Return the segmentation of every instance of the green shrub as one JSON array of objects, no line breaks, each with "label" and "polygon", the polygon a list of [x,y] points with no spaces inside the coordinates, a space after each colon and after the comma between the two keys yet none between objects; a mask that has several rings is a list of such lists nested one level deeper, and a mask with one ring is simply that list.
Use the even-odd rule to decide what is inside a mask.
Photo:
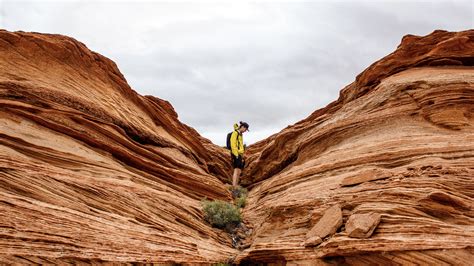
[{"label": "green shrub", "polygon": [[212,201],[204,200],[201,203],[203,208],[204,214],[205,219],[213,226],[219,228],[223,228],[228,225],[235,224],[239,224],[241,221],[241,217],[239,209],[235,206],[227,202],[219,200]]},{"label": "green shrub", "polygon": [[241,208],[245,207],[246,203],[247,194],[243,194],[235,200],[235,203],[236,207]]},{"label": "green shrub", "polygon": [[234,198],[235,198],[234,203],[238,208],[242,208],[245,207],[246,203],[246,200],[248,192],[247,189],[240,186],[239,186],[235,188],[231,188],[232,194]]}]

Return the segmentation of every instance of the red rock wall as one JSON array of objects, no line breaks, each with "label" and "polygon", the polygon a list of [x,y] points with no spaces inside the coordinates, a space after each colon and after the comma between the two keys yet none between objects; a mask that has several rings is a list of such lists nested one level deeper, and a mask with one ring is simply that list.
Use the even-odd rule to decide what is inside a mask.
[{"label": "red rock wall", "polygon": [[[451,264],[469,264],[474,256],[472,246],[474,242],[473,214],[474,180],[474,30],[456,33],[437,31],[425,37],[406,36],[396,51],[372,65],[357,77],[356,81],[342,90],[339,99],[300,122],[265,140],[250,147],[248,155],[250,163],[243,180],[252,187],[244,214],[253,227],[252,245],[237,257],[237,261],[293,261],[300,264],[315,263],[382,264],[392,263]],[[328,208],[339,203],[343,213],[343,226],[333,235],[327,237],[317,246],[304,246],[308,234]],[[380,224],[368,239],[349,237],[344,225],[352,214],[372,213],[381,214]]]},{"label": "red rock wall", "polygon": [[123,76],[112,61],[87,49],[82,43],[65,36],[31,33],[0,31],[0,263],[27,263],[34,261],[39,263],[77,261],[90,262],[99,261],[153,261],[198,262],[223,261],[236,253],[228,236],[204,223],[199,200],[205,197],[228,200],[230,195],[223,182],[230,178],[230,165],[225,151],[203,138],[193,129],[179,122],[176,112],[168,102],[151,96],[140,96],[128,86]]},{"label": "red rock wall", "polygon": [[230,236],[204,223],[199,203],[202,197],[230,200],[230,195],[223,183],[231,178],[227,152],[203,138],[193,129],[179,122],[176,112],[168,102],[151,96],[141,96],[133,91],[112,61],[89,50],[81,43],[65,36],[30,33],[0,31],[0,263],[63,263],[146,262],[204,264],[227,261],[230,257],[243,264],[262,262],[297,265],[346,264],[469,264],[473,257],[474,135],[473,119],[474,107],[474,31],[454,33],[438,31],[424,37],[406,36],[396,51],[372,65],[341,91],[339,99],[294,125],[250,147],[246,155],[250,165],[244,172],[242,183],[251,188],[243,214],[252,234],[246,241],[251,246],[241,251],[233,249]]}]

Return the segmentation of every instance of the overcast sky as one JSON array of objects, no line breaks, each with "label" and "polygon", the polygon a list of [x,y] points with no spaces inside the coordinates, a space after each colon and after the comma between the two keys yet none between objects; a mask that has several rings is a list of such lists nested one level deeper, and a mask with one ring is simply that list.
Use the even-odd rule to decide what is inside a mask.
[{"label": "overcast sky", "polygon": [[395,50],[405,34],[426,35],[437,29],[459,31],[474,28],[474,1],[311,1],[173,1],[107,1],[98,3],[90,1],[20,1],[0,0],[0,27],[12,31],[20,30],[64,34],[83,42],[90,49],[114,60],[132,88],[142,95],[153,95],[171,102],[178,114],[181,121],[193,127],[216,144],[222,145],[234,122],[241,120],[249,122],[251,131],[244,136],[245,142],[251,144],[305,118],[311,113],[337,99],[340,90],[372,63]]}]

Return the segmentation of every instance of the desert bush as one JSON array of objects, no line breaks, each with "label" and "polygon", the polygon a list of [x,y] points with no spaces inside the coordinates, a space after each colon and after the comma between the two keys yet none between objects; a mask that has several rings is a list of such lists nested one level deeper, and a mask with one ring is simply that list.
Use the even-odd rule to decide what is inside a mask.
[{"label": "desert bush", "polygon": [[239,224],[241,221],[241,217],[239,209],[235,206],[227,202],[219,200],[211,201],[207,200],[203,200],[201,203],[203,208],[204,216],[205,220],[209,222],[213,226],[219,228],[223,228],[231,224]]},{"label": "desert bush", "polygon": [[242,208],[245,207],[246,203],[246,200],[248,192],[247,189],[240,186],[236,187],[237,188],[232,189],[232,193],[235,198],[234,203],[238,208]]},{"label": "desert bush", "polygon": [[246,201],[247,195],[245,194],[243,194],[235,200],[235,203],[236,207],[241,208],[245,207],[246,205]]}]

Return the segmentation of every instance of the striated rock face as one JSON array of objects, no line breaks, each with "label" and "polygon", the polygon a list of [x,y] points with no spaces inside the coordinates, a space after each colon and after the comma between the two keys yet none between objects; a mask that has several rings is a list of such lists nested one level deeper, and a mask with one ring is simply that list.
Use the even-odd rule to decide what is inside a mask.
[{"label": "striated rock face", "polygon": [[199,136],[195,130],[179,122],[176,114],[169,102],[150,96],[143,97],[133,91],[112,61],[87,49],[82,43],[64,36],[17,32],[0,31],[0,263],[58,263],[71,261],[94,262],[106,261],[127,262],[145,261],[204,262],[224,261],[238,253],[232,247],[230,238],[219,230],[211,228],[202,218],[200,200],[205,197],[215,199],[230,200],[230,195],[223,182],[229,178],[230,168],[226,152]]},{"label": "striated rock face", "polygon": [[[424,37],[407,36],[393,53],[373,64],[357,77],[356,81],[342,90],[339,99],[294,125],[250,147],[248,153],[249,166],[242,181],[252,187],[244,214],[253,225],[252,245],[237,257],[237,261],[285,261],[306,264],[312,261],[357,264],[417,263],[434,265],[446,263],[469,264],[474,256],[474,213],[473,208],[474,180],[474,30],[456,33],[437,31]],[[345,225],[351,214],[375,212],[381,215],[381,222],[368,239],[350,238],[343,229],[313,248],[303,245],[311,228],[315,214],[322,216],[325,210],[336,203],[341,206]]]},{"label": "striated rock face", "polygon": [[[474,213],[473,209],[474,185],[474,30],[456,33],[437,31],[423,37],[405,36],[396,51],[372,65],[341,91],[339,99],[294,125],[250,147],[246,155],[249,166],[244,172],[242,183],[250,189],[243,215],[250,235],[242,243],[243,251],[232,248],[232,238],[221,230],[211,228],[204,220],[200,205],[201,198],[232,200],[224,184],[231,178],[227,152],[203,138],[193,129],[179,122],[177,114],[168,102],[151,96],[141,96],[133,91],[112,61],[87,49],[83,44],[65,36],[30,33],[0,31],[0,263],[60,263],[143,262],[205,264],[230,261],[245,264],[267,262],[303,265],[351,264],[468,264],[474,256]],[[361,239],[349,236],[354,225],[365,233]],[[377,217],[364,217],[375,212]]]}]

